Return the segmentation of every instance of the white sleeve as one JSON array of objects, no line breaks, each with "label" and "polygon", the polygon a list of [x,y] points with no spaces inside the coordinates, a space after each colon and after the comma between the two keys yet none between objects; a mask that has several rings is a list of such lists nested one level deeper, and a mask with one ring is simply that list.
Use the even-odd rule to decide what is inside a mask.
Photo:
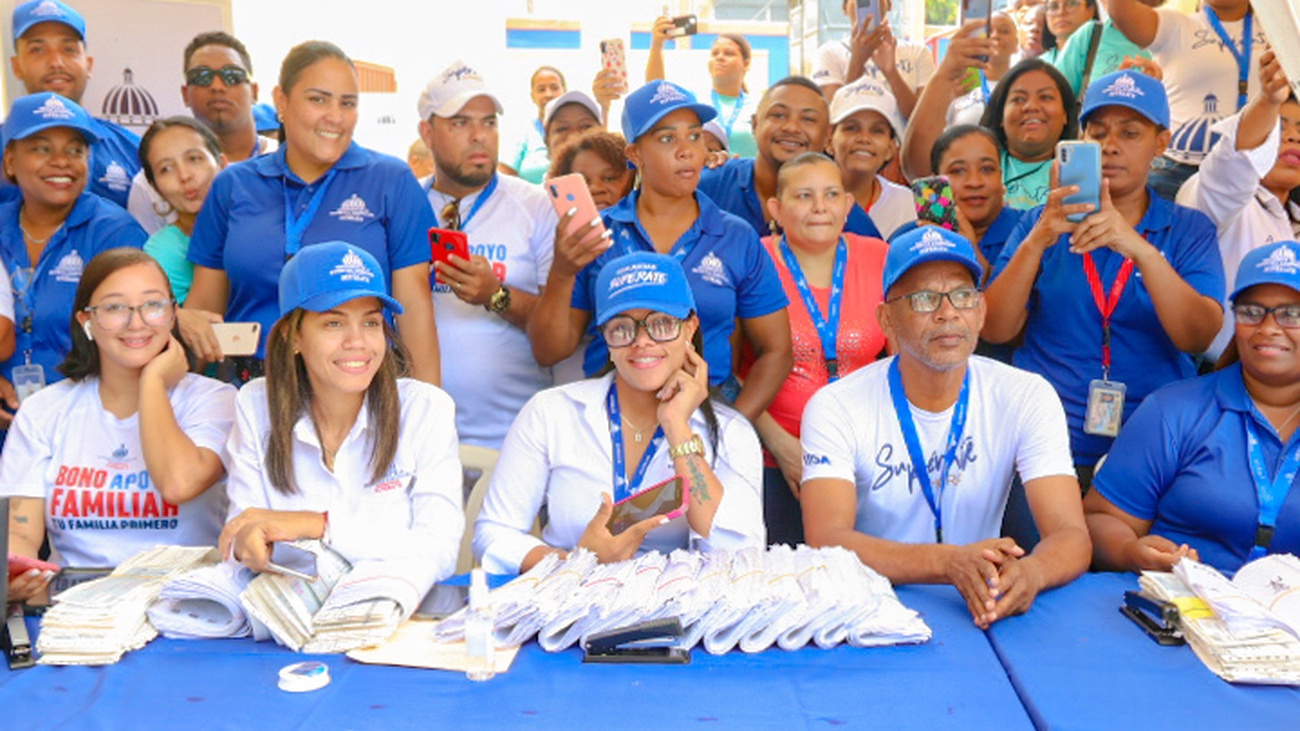
[{"label": "white sleeve", "polygon": [[717,549],[736,550],[751,546],[764,547],[766,540],[766,531],[763,518],[763,467],[761,446],[753,427],[738,414],[720,423],[719,448],[712,465],[719,482],[723,485],[723,495],[714,517],[708,538],[701,537],[692,530],[690,538],[692,548],[706,552]]},{"label": "white sleeve", "polygon": [[9,272],[2,261],[0,261],[0,295],[0,316],[7,318],[12,323],[16,323],[14,301],[12,287],[5,284],[11,281]]},{"label": "white sleeve", "polygon": [[812,80],[822,86],[835,84],[842,85],[846,83],[845,78],[847,71],[847,58],[842,54],[838,52],[837,45],[841,45],[839,41],[834,41],[823,44],[814,52]]},{"label": "white sleeve", "polygon": [[1188,32],[1194,32],[1197,22],[1194,17],[1172,7],[1162,7],[1154,9],[1158,17],[1156,34],[1150,45],[1145,48],[1155,56],[1186,51],[1184,40],[1184,34]]},{"label": "white sleeve", "polygon": [[529,533],[541,507],[549,485],[550,465],[547,446],[548,426],[545,412],[538,400],[546,398],[544,392],[528,401],[511,426],[503,443],[497,465],[474,526],[473,550],[488,573],[516,574],[528,553],[545,542]]},{"label": "white sleeve", "polygon": [[[816,392],[805,408],[801,428],[801,443],[804,456],[804,467],[801,483],[824,478],[843,480],[856,484],[855,436],[853,432],[852,421],[835,395],[841,389],[824,387]],[[887,404],[881,407],[893,408]]]},{"label": "white sleeve", "polygon": [[1269,172],[1275,163],[1280,145],[1280,127],[1273,128],[1264,143],[1251,150],[1236,150],[1240,113],[1214,124],[1211,130],[1222,135],[1201,163],[1195,183],[1189,183],[1186,205],[1205,212],[1221,231],[1227,222],[1237,217],[1253,200],[1261,179]]},{"label": "white sleeve", "polygon": [[27,403],[28,408],[19,408],[5,440],[3,450],[0,454],[0,496],[47,499],[45,480],[52,456],[52,439],[56,415],[38,392]]},{"label": "white sleeve", "polygon": [[160,208],[166,205],[164,199],[148,182],[142,170],[133,177],[128,196],[127,210],[142,228],[150,235],[166,227],[170,222],[175,220],[175,213],[167,206],[168,216],[160,216],[157,212],[156,205]]},{"label": "white sleeve", "polygon": [[534,229],[530,244],[537,270],[537,280],[539,288],[544,287],[548,278],[554,255],[555,233],[559,219],[547,196],[541,196],[542,202],[533,218],[535,222]]},{"label": "white sleeve", "polygon": [[256,382],[243,387],[235,398],[235,419],[226,448],[227,494],[229,501],[228,521],[249,508],[265,508],[271,506],[270,493],[274,490],[266,476],[264,451],[267,431],[258,415],[257,398],[265,399],[265,389],[257,387]]},{"label": "white sleeve", "polygon": [[229,460],[225,450],[234,424],[236,390],[232,385],[202,376],[190,374],[179,388],[184,388],[183,393],[173,395],[181,398],[171,401],[177,423],[188,438],[198,447],[214,452],[225,463]]},{"label": "white sleeve", "polygon": [[1016,422],[1018,429],[1016,452],[1016,465],[1023,484],[1041,477],[1076,474],[1070,449],[1067,421],[1061,401],[1052,386],[1041,376],[1016,372],[1025,380],[1014,387],[1020,394]]},{"label": "white sleeve", "polygon": [[913,91],[925,85],[937,69],[928,48],[920,43],[913,47],[916,51],[913,58],[913,71],[909,83]]}]

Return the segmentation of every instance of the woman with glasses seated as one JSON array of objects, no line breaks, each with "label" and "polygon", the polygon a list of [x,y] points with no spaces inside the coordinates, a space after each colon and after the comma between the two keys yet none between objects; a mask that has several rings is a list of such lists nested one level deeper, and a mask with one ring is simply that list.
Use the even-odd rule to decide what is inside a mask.
[{"label": "woman with glasses seated", "polygon": [[1191,556],[1230,574],[1252,559],[1271,553],[1300,553],[1300,499],[1291,493],[1300,461],[1300,242],[1282,241],[1251,251],[1242,262],[1231,297],[1236,334],[1224,357],[1228,364],[1211,375],[1166,386],[1148,397],[1124,428],[1097,474],[1084,503],[1097,565],[1108,570],[1167,570],[1183,556]]},{"label": "woman with glasses seated", "polygon": [[[526,404],[509,431],[475,527],[474,552],[490,573],[525,572],[549,553],[563,553],[579,547],[595,552],[601,562],[624,560],[646,550],[729,549],[763,545],[762,460],[758,438],[746,419],[734,410],[710,399],[707,361],[700,355],[701,338],[695,300],[681,264],[668,255],[639,251],[612,260],[602,268],[596,282],[596,324],[613,362],[600,376],[540,392]],[[650,516],[620,531],[608,528],[613,503],[677,476],[682,479],[686,513],[672,519]],[[539,513],[545,514],[541,540],[528,533]]]},{"label": "woman with glasses seated", "polygon": [[[175,305],[166,275],[154,259],[139,249],[115,248],[98,255],[87,264],[76,291],[70,326],[71,351],[58,369],[67,378],[31,396],[17,414],[0,459],[0,495],[10,495],[9,552],[35,558],[48,535],[53,563],[75,567],[112,567],[143,550],[160,544],[215,545],[226,508],[224,490],[213,487],[225,474],[221,456],[233,422],[235,388],[187,371],[188,359],[174,335]],[[10,582],[9,599],[25,599],[40,595],[50,577],[30,571]]]},{"label": "woman with glasses seated", "polygon": [[1065,201],[1080,188],[1058,185],[1055,171],[1047,205],[1025,213],[1002,251],[987,289],[988,314],[982,335],[993,343],[1011,342],[1023,332],[1023,343],[1013,354],[1014,365],[1043,375],[1056,389],[1066,409],[1074,458],[1086,490],[1092,467],[1106,453],[1122,421],[1155,388],[1196,374],[1194,356],[1209,347],[1222,322],[1223,271],[1214,226],[1202,212],[1170,203],[1154,194],[1148,183],[1150,162],[1169,145],[1169,107],[1160,81],[1135,71],[1122,71],[1099,78],[1089,87],[1082,113],[1085,140],[1100,146],[1100,206]]}]

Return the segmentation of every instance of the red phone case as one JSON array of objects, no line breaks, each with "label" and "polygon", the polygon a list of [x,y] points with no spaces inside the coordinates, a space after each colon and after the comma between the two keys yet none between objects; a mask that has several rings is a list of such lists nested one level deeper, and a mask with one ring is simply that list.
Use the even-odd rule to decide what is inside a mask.
[{"label": "red phone case", "polygon": [[448,263],[449,256],[453,254],[464,259],[469,259],[468,237],[465,232],[433,227],[428,230],[431,255],[431,262],[437,262]]},{"label": "red phone case", "polygon": [[48,562],[8,552],[8,575],[10,580],[22,574],[31,569],[37,569],[41,571],[50,571],[57,573],[62,570],[58,565]]}]

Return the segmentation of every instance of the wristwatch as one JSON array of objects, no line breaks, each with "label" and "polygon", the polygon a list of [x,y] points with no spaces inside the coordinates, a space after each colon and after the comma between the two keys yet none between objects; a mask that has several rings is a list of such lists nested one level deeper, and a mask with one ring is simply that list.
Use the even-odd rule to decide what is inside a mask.
[{"label": "wristwatch", "polygon": [[704,446],[703,441],[699,434],[693,434],[691,439],[670,448],[669,453],[671,459],[697,454],[703,455],[704,451]]},{"label": "wristwatch", "polygon": [[489,311],[496,314],[501,314],[509,309],[511,301],[511,292],[503,283],[499,289],[495,292],[484,306]]}]

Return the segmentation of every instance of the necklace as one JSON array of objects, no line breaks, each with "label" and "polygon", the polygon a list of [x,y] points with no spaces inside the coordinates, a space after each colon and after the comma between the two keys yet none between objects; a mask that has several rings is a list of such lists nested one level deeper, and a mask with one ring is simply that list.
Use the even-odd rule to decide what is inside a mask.
[{"label": "necklace", "polygon": [[[1298,416],[1300,416],[1300,407],[1296,407],[1286,419],[1275,427],[1276,432],[1280,435],[1289,423]],[[1264,409],[1257,400],[1254,404],[1261,414],[1265,414],[1266,419],[1268,419]]]},{"label": "necklace", "polygon": [[643,429],[630,421],[625,415],[621,415],[622,421],[632,428],[634,431],[633,438],[635,443],[643,443]]}]

